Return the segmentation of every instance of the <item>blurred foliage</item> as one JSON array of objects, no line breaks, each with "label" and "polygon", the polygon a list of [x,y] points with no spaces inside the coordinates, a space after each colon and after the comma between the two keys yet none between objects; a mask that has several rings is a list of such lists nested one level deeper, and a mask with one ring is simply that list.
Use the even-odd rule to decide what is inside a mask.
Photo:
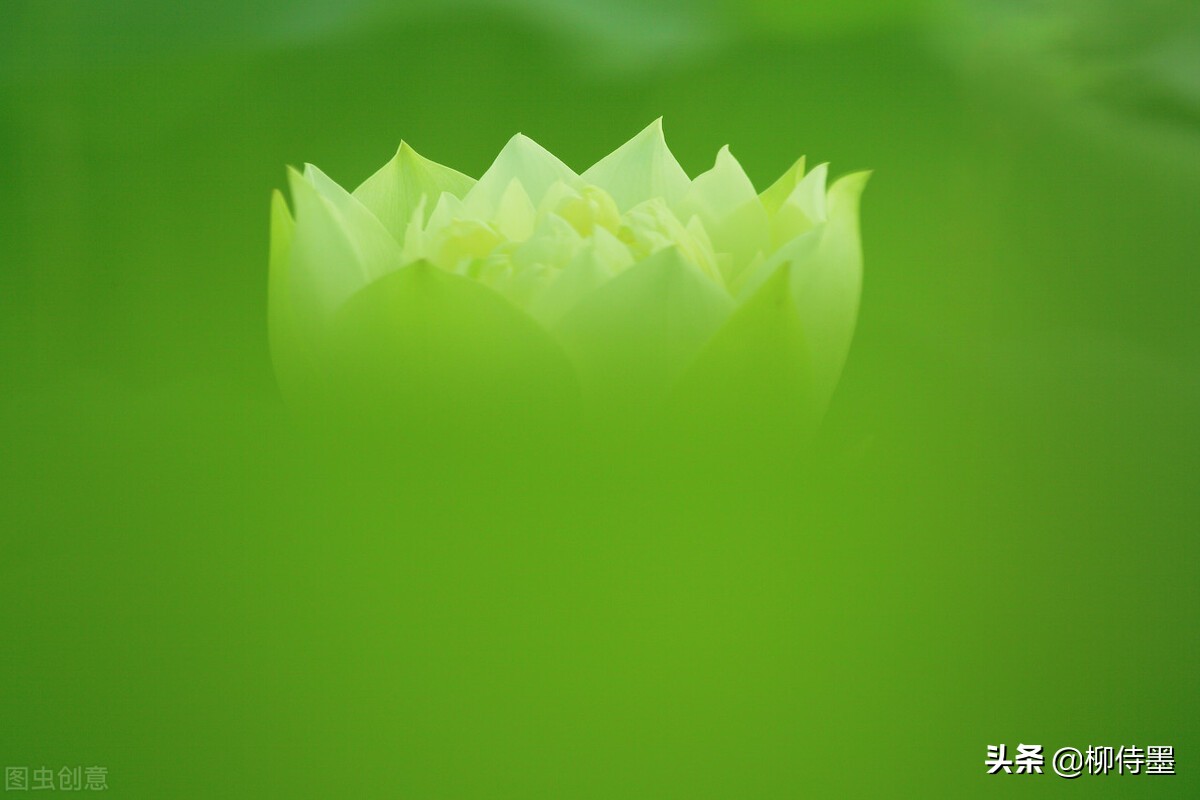
[{"label": "blurred foliage", "polygon": [[[25,2],[18,0],[9,7],[13,23],[0,36],[0,65],[31,70],[51,70],[83,65],[100,66],[154,63],[166,59],[266,51],[351,40],[381,29],[395,29],[460,15],[502,16],[531,30],[553,35],[565,53],[600,61],[605,67],[646,66],[655,61],[679,58],[725,35],[717,22],[717,0],[654,0],[647,2],[616,0],[600,4],[586,0],[408,0],[399,3],[388,0],[267,0],[255,3],[215,0],[202,6],[178,7],[147,0]],[[47,38],[57,46],[45,48]]]},{"label": "blurred foliage", "polygon": [[827,37],[844,35],[865,30],[877,30],[901,26],[908,28],[924,24],[938,0],[850,0],[835,3],[789,2],[785,0],[751,0],[747,2],[730,2],[726,0],[725,5],[731,20],[736,20],[748,27],[758,28],[765,33],[797,37]]},{"label": "blurred foliage", "polygon": [[[49,3],[14,0],[9,7],[12,23],[0,36],[0,66],[35,70],[137,63],[214,53],[257,52],[360,37],[376,29],[406,27],[432,18],[476,14],[501,15],[531,30],[551,35],[574,65],[607,70],[646,69],[665,62],[688,60],[749,34],[819,37],[890,26],[922,18],[935,0],[849,0],[837,3],[796,3],[777,0],[605,0],[415,0],[342,0],[267,0],[249,4],[232,0],[213,0],[202,7],[175,7],[148,0],[117,0],[99,4],[84,0],[55,0]],[[60,46],[45,48],[47,38]]]},{"label": "blurred foliage", "polygon": [[1152,0],[1143,3],[1126,0],[1057,0],[1043,1],[973,0],[946,4],[951,11],[941,23],[943,35],[951,52],[976,78],[1052,110],[1067,123],[1169,163],[1176,168],[1194,170],[1200,162],[1200,6],[1188,0]]}]

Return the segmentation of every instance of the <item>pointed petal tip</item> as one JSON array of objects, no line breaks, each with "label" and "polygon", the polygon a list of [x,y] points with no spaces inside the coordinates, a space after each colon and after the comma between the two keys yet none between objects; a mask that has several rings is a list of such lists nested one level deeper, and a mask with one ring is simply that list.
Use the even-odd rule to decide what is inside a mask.
[{"label": "pointed petal tip", "polygon": [[860,193],[865,187],[874,173],[874,169],[868,169],[849,173],[838,178],[830,188],[830,192],[835,188],[842,187],[853,192]]},{"label": "pointed petal tip", "polygon": [[830,162],[823,162],[814,166],[804,174],[804,179],[808,180],[812,175],[814,180],[819,179],[824,186],[829,186],[829,174]]},{"label": "pointed petal tip", "polygon": [[642,129],[633,139],[636,140],[647,138],[656,138],[660,140],[665,140],[663,125],[663,117],[659,116]]},{"label": "pointed petal tip", "polygon": [[874,170],[862,170],[839,177],[828,189],[827,194],[832,209],[838,209],[830,213],[840,213],[845,210],[853,214],[857,214],[865,188]]},{"label": "pointed petal tip", "polygon": [[339,189],[343,188],[322,170],[314,164],[305,162],[302,175],[303,179],[320,190],[324,187],[336,186]]},{"label": "pointed petal tip", "polygon": [[797,181],[803,177],[807,170],[807,155],[800,155],[784,174],[784,177],[791,175]]},{"label": "pointed petal tip", "polygon": [[521,151],[526,151],[531,150],[538,153],[544,153],[554,157],[552,153],[532,138],[524,133],[518,132],[511,137],[502,149],[501,153],[512,150]]},{"label": "pointed petal tip", "polygon": [[396,153],[396,158],[404,164],[413,167],[427,164],[429,161],[411,146],[407,141],[402,139]]},{"label": "pointed petal tip", "polygon": [[311,185],[302,168],[291,165],[287,165],[285,169],[286,173],[286,180],[294,203],[296,199],[297,188],[305,184]]}]

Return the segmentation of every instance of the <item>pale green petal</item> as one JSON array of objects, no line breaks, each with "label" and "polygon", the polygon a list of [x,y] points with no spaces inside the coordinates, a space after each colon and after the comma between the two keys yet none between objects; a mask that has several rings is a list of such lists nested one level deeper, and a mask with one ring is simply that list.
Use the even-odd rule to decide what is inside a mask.
[{"label": "pale green petal", "polygon": [[720,286],[725,284],[711,241],[698,218],[693,216],[685,226],[663,198],[655,198],[639,204],[625,215],[625,224],[620,231],[621,239],[626,242],[637,258],[644,258],[666,247],[676,246],[686,258],[699,267],[704,274]]},{"label": "pale green petal", "polygon": [[350,397],[367,411],[421,424],[426,417],[446,420],[461,415],[468,424],[476,413],[558,413],[578,398],[578,386],[572,369],[559,345],[540,325],[488,287],[425,262],[414,262],[362,290],[349,300],[336,315],[325,356],[329,371],[341,395]]},{"label": "pale green petal", "polygon": [[700,249],[706,252],[714,252],[714,246],[707,229],[704,223],[699,216],[692,216],[684,227],[684,229],[695,242]]},{"label": "pale green petal", "polygon": [[431,234],[449,225],[454,221],[468,218],[468,214],[465,208],[463,200],[450,193],[444,193],[437,198],[432,211],[426,224],[426,231]]},{"label": "pale green petal", "polygon": [[775,183],[761,193],[760,199],[764,208],[772,217],[787,199],[795,188],[803,178],[805,173],[805,157],[801,156]]},{"label": "pale green petal", "polygon": [[820,164],[807,174],[794,188],[785,201],[771,219],[771,235],[773,246],[779,247],[825,221],[827,216],[826,201],[828,164]]},{"label": "pale green petal", "polygon": [[616,274],[625,270],[633,265],[634,260],[627,246],[606,229],[598,227],[593,231],[592,242],[592,254],[611,274]]},{"label": "pale green petal", "polygon": [[493,225],[498,232],[511,241],[518,242],[528,239],[533,233],[535,222],[536,211],[520,180],[514,178],[502,194],[492,220]]},{"label": "pale green petal", "polygon": [[343,187],[314,165],[306,162],[302,174],[303,178],[307,181],[324,197],[340,209],[346,205],[345,198],[349,195]]},{"label": "pale green petal", "polygon": [[768,215],[755,191],[752,183],[727,146],[718,153],[714,167],[696,178],[681,204],[683,215],[696,214],[702,221],[716,252],[730,254],[729,269],[723,273],[725,280],[731,280],[760,253],[770,249],[770,225]]},{"label": "pale green petal", "polygon": [[539,220],[532,236],[514,247],[510,245],[501,248],[472,267],[469,273],[502,294],[520,308],[527,309],[557,278],[561,268],[567,265],[583,245],[583,239],[565,220],[551,213]]},{"label": "pale green petal", "polygon": [[555,183],[561,182],[574,187],[580,187],[579,177],[556,157],[526,136],[518,134],[507,143],[488,170],[464,197],[464,205],[469,213],[479,219],[489,220],[499,206],[502,196],[514,179],[519,180],[528,196],[536,206]]},{"label": "pale green petal", "polygon": [[396,242],[393,236],[391,243],[384,238],[384,234],[391,235],[369,208],[313,164],[306,164],[303,176],[337,211],[348,233],[355,238],[365,239],[364,247],[390,250]]},{"label": "pale green petal", "polygon": [[[765,257],[753,259],[751,265],[736,274],[730,284],[735,294],[743,299],[759,289],[781,264],[788,262],[798,263],[806,259],[819,243],[827,217],[827,201],[825,187],[828,165],[821,164],[799,180],[770,220],[772,245]],[[776,185],[786,185],[782,178]]]},{"label": "pale green petal", "polygon": [[851,342],[856,322],[862,282],[862,258],[859,215],[860,196],[871,174],[865,171],[843,176],[828,191],[828,218],[813,256],[792,268],[792,292],[800,317],[804,321],[807,341],[812,353],[812,371],[818,407],[823,409],[828,402],[839,379]]},{"label": "pale green petal", "polygon": [[557,212],[558,208],[565,203],[579,200],[581,196],[578,189],[562,181],[557,181],[551,185],[540,199],[537,205],[537,214],[539,218]]},{"label": "pale green petal", "polygon": [[856,321],[861,284],[862,257],[859,230],[858,200],[871,173],[858,172],[835,181],[822,203],[827,219],[789,242],[748,273],[745,279],[734,288],[738,298],[747,303],[785,267],[789,267],[791,292],[799,319],[803,322],[811,369],[815,407],[822,410],[832,394],[848,351]]},{"label": "pale green petal", "polygon": [[538,221],[532,236],[527,237],[513,252],[513,262],[518,269],[527,269],[537,265],[555,268],[565,267],[575,256],[583,244],[584,239],[567,221],[555,214],[547,214]]},{"label": "pale green petal", "polygon": [[289,182],[296,213],[295,229],[290,254],[290,297],[300,318],[326,319],[351,295],[366,285],[399,267],[403,262],[399,246],[374,215],[315,167],[309,167],[307,177],[289,169]]},{"label": "pale green petal", "polygon": [[[405,230],[402,243],[403,262],[410,263],[425,257],[428,247],[428,237],[425,230],[425,222],[428,215],[428,208],[429,204],[426,197],[422,196],[418,201]],[[453,198],[448,192],[443,195]]]},{"label": "pale green petal", "polygon": [[707,224],[710,219],[719,219],[727,216],[746,203],[758,199],[754,187],[740,164],[726,145],[718,153],[713,167],[700,175],[691,183],[683,204],[687,211],[701,214]]},{"label": "pale green petal", "polygon": [[423,200],[427,212],[431,210],[443,192],[462,198],[475,183],[475,179],[423,157],[402,141],[395,157],[353,191],[353,196],[372,211],[399,243],[403,244],[409,223]]},{"label": "pale green petal", "polygon": [[541,264],[534,264],[522,269],[515,267],[512,254],[502,248],[483,258],[466,263],[459,273],[493,289],[519,309],[527,309],[533,298],[542,292],[554,276],[554,270]]},{"label": "pale green petal", "polygon": [[783,257],[750,291],[744,302],[681,379],[674,400],[680,409],[711,418],[713,422],[743,432],[762,423],[774,427],[776,434],[811,432],[825,411],[841,373],[855,325],[861,284],[861,250],[859,242],[858,202],[869,173],[861,172],[839,179],[828,192],[828,221],[799,238],[775,258]]},{"label": "pale green petal", "polygon": [[406,249],[406,260],[412,261],[424,258],[447,270],[457,271],[466,266],[469,261],[485,258],[498,246],[504,243],[504,239],[492,225],[468,213],[465,208],[465,202],[448,193],[442,194],[419,241],[422,247],[419,254],[415,247]]},{"label": "pale green petal", "polygon": [[753,431],[776,438],[811,432],[821,415],[820,401],[814,389],[812,354],[806,335],[806,323],[791,295],[792,264],[783,264],[728,320],[682,377],[672,396],[675,413],[701,430],[738,439]]},{"label": "pale green petal", "polygon": [[597,227],[588,241],[576,254],[558,276],[531,304],[529,313],[549,328],[554,326],[585,297],[589,295],[617,274],[633,265],[633,259],[627,247],[606,230]]},{"label": "pale green petal", "polygon": [[784,204],[785,208],[790,205],[796,205],[809,219],[814,225],[826,221],[827,217],[827,203],[828,163],[823,163],[818,165],[805,175]]},{"label": "pale green petal", "polygon": [[610,413],[614,408],[632,410],[637,406],[662,400],[670,386],[732,312],[734,301],[674,248],[667,248],[640,262],[600,287],[564,316],[554,329],[577,365],[590,402]]},{"label": "pale green petal", "polygon": [[588,236],[598,227],[606,229],[610,233],[616,233],[622,224],[621,215],[614,200],[607,192],[593,185],[586,185],[577,191],[557,182],[548,192],[539,210],[540,214],[553,213],[569,222],[581,235]]},{"label": "pale green petal", "polygon": [[762,287],[776,272],[780,267],[788,263],[799,263],[807,260],[816,250],[820,242],[825,226],[821,225],[793,239],[764,258],[757,259],[742,272],[731,287],[733,294],[740,301],[745,301]]},{"label": "pale green petal", "polygon": [[472,262],[488,258],[500,247],[504,245],[504,240],[490,225],[474,220],[457,220],[436,233],[428,244],[430,259],[439,266],[450,271],[461,271],[468,268]]},{"label": "pale green petal", "polygon": [[691,181],[666,145],[660,118],[615,151],[602,159],[582,174],[584,182],[600,187],[611,195],[622,212],[648,200],[662,197],[672,208],[685,196]]}]

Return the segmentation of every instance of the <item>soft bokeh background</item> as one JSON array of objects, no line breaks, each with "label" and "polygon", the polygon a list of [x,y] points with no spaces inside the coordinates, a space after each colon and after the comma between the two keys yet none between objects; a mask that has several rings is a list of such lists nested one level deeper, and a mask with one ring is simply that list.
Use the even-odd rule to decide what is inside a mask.
[{"label": "soft bokeh background", "polygon": [[[4,485],[0,516],[0,758],[4,765],[107,765],[113,794],[128,797],[668,798],[1060,796],[1196,797],[1198,771],[1200,347],[1200,16],[1185,0],[774,3],[767,0],[469,0],[156,3],[9,0],[0,11],[0,429]],[[816,458],[761,474],[741,462],[713,474],[662,454],[659,464],[527,464],[528,472],[450,460],[380,459],[363,471],[353,449],[316,447],[288,423],[272,379],[264,332],[268,198],[289,165],[310,161],[352,186],[388,159],[402,137],[426,155],[478,176],[512,133],[525,132],[580,171],[661,114],[679,161],[695,175],[726,142],[761,186],[803,153],[839,172],[874,168],[863,209],[866,274],[860,328]],[[985,776],[986,744],[1176,746],[1179,776]]]}]

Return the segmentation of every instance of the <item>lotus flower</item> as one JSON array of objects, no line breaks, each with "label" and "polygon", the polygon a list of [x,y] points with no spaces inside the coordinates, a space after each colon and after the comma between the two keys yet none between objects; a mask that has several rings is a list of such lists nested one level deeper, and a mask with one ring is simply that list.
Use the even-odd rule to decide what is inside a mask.
[{"label": "lotus flower", "polygon": [[869,173],[846,175],[826,190],[826,165],[805,172],[803,157],[760,194],[726,146],[711,169],[691,180],[669,151],[658,121],[579,175],[523,134],[511,139],[479,181],[424,158],[403,142],[394,158],[351,193],[313,166],[289,173],[294,218],[280,192],[273,197],[269,296],[272,353],[285,394],[294,399],[369,397],[375,410],[409,414],[416,408],[457,413],[484,408],[529,408],[536,395],[544,410],[576,404],[594,415],[629,416],[655,409],[695,410],[717,423],[743,418],[792,419],[807,427],[821,416],[839,378],[855,326],[861,279],[858,202]]}]

